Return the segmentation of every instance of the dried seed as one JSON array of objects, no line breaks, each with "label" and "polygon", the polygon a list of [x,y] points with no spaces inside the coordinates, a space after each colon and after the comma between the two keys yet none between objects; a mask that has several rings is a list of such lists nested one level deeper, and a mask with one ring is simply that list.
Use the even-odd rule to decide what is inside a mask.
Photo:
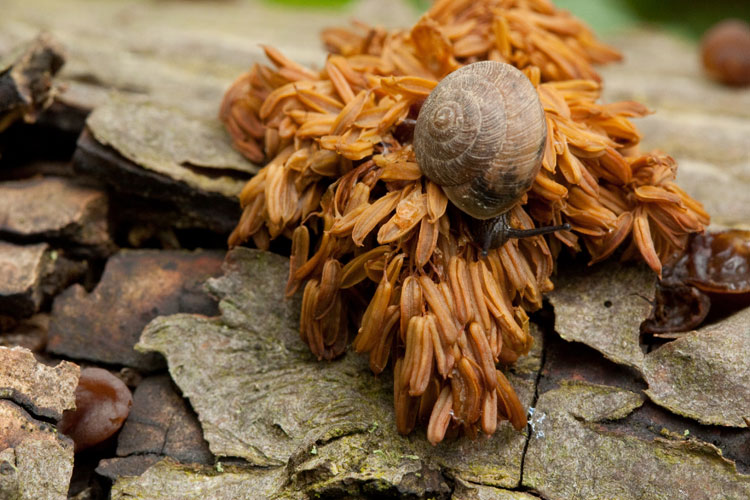
[{"label": "dried seed", "polygon": [[356,352],[367,352],[373,349],[377,342],[390,300],[393,288],[392,284],[388,281],[384,275],[376,290],[372,300],[366,310],[362,320],[362,324],[354,340],[353,345]]},{"label": "dried seed", "polygon": [[265,196],[261,193],[256,196],[252,203],[244,208],[240,221],[230,237],[228,243],[230,248],[238,245],[245,241],[252,235],[261,229],[263,222],[262,212],[265,207]]},{"label": "dried seed", "polygon": [[268,250],[270,243],[270,237],[269,232],[264,226],[260,230],[252,234],[252,238],[253,242],[258,249],[263,250]]},{"label": "dried seed", "polygon": [[270,127],[266,127],[265,135],[264,140],[264,149],[267,156],[271,157],[275,156],[278,152],[280,148],[280,142],[278,130]]},{"label": "dried seed", "polygon": [[348,102],[347,103],[336,118],[331,127],[330,135],[339,135],[343,133],[345,129],[351,126],[355,121],[364,107],[368,99],[371,95],[370,91],[363,90]]},{"label": "dried seed", "polygon": [[395,327],[399,320],[400,314],[399,308],[395,305],[390,305],[386,311],[386,319],[380,336],[376,345],[370,353],[369,361],[369,365],[374,374],[379,374],[384,370],[391,352],[391,347],[396,331]]},{"label": "dried seed", "polygon": [[482,280],[480,276],[479,262],[471,262],[468,267],[471,280],[471,289],[473,293],[473,298],[472,303],[474,310],[474,315],[473,317],[480,321],[485,330],[489,330],[491,321],[482,286]]},{"label": "dried seed", "polygon": [[318,138],[330,133],[335,124],[337,119],[337,115],[320,115],[316,116],[309,116],[301,126],[296,130],[296,137],[300,139],[313,138]]},{"label": "dried seed", "polygon": [[456,312],[456,316],[460,324],[464,325],[472,319],[474,314],[474,310],[471,298],[470,280],[466,266],[465,260],[455,256],[449,260],[448,272],[452,294],[455,298]]},{"label": "dried seed", "polygon": [[430,333],[436,365],[438,372],[443,378],[447,378],[448,374],[452,371],[455,360],[455,357],[452,352],[452,349],[446,349],[442,342],[434,315],[430,314],[425,315],[426,321],[425,328]]},{"label": "dried seed", "polygon": [[457,363],[457,370],[454,370],[451,382],[451,386],[453,401],[453,408],[455,417],[460,423],[469,424],[476,422],[480,416],[481,404],[481,397],[482,389],[478,375],[467,357],[463,357]]},{"label": "dried seed", "polygon": [[440,383],[436,377],[432,377],[429,382],[427,387],[420,399],[418,414],[419,420],[423,422],[429,422],[430,415],[441,391]]},{"label": "dried seed", "polygon": [[[519,357],[519,353],[512,349],[509,345],[501,343],[501,350],[498,357],[498,361],[500,364],[509,365],[515,363]],[[498,325],[498,329],[500,328]]]},{"label": "dried seed", "polygon": [[331,81],[334,87],[344,103],[347,104],[354,100],[355,96],[349,84],[340,69],[332,62],[333,57],[329,58],[326,64],[326,70]]},{"label": "dried seed", "polygon": [[291,297],[297,290],[301,281],[294,278],[298,268],[306,262],[308,258],[310,239],[309,232],[306,226],[299,226],[293,231],[290,258],[289,275],[285,292],[286,297]]},{"label": "dried seed", "polygon": [[[412,396],[419,396],[424,393],[431,376],[433,361],[433,350],[432,341],[430,333],[426,328],[424,318],[415,317],[409,322],[421,320],[415,327],[414,332],[417,338],[415,339],[416,347],[413,363],[411,367],[411,376],[409,386],[409,394]],[[407,333],[407,343],[409,340]]]},{"label": "dried seed", "polygon": [[303,172],[309,163],[310,157],[310,147],[302,147],[293,152],[286,162],[285,167],[298,172]]},{"label": "dried seed", "polygon": [[261,122],[253,109],[250,109],[246,101],[242,101],[235,104],[231,109],[230,116],[234,123],[247,135],[257,140],[263,138],[265,133],[265,127]]},{"label": "dried seed", "polygon": [[404,261],[407,255],[401,252],[388,262],[386,269],[386,279],[391,282],[395,282],[399,280]]},{"label": "dried seed", "polygon": [[424,99],[430,94],[437,84],[437,81],[425,78],[408,76],[396,77],[391,77],[380,78],[380,85],[386,92],[414,99]]},{"label": "dried seed", "polygon": [[497,408],[497,390],[489,390],[484,392],[483,397],[482,407],[481,424],[482,430],[485,434],[490,435],[494,434],[497,426],[498,417]]},{"label": "dried seed", "polygon": [[334,236],[346,236],[352,232],[356,224],[360,222],[362,216],[371,206],[367,203],[363,203],[357,206],[356,206],[349,211],[342,217],[337,217],[333,225],[330,230],[330,234]]},{"label": "dried seed", "polygon": [[366,262],[364,266],[366,275],[370,280],[376,283],[379,283],[383,275],[387,265],[387,259],[380,259],[378,260],[373,260]]},{"label": "dried seed", "polygon": [[340,294],[339,297],[339,301],[342,305],[339,309],[339,315],[332,317],[338,320],[336,325],[331,329],[335,331],[335,340],[330,344],[326,344],[327,349],[326,354],[326,359],[330,360],[339,356],[345,352],[349,338],[347,311],[340,299]]},{"label": "dried seed", "polygon": [[425,320],[419,316],[414,316],[408,321],[407,332],[405,338],[405,349],[402,368],[401,387],[407,387],[410,385],[411,375],[415,361],[417,345],[417,339],[416,330],[420,324]]},{"label": "dried seed", "polygon": [[451,389],[450,385],[446,385],[442,390],[439,395],[431,413],[427,431],[427,439],[433,446],[442,441],[444,437],[451,419],[453,401]]},{"label": "dried seed", "polygon": [[472,347],[469,343],[467,336],[467,332],[465,328],[461,330],[456,343],[453,348],[457,348],[459,355],[455,358],[459,360],[464,357],[468,358],[477,365],[478,355],[474,351]]},{"label": "dried seed", "polygon": [[328,259],[323,266],[320,282],[320,286],[313,313],[315,320],[320,320],[329,313],[334,304],[334,299],[338,296],[342,267],[339,261],[335,259]]},{"label": "dried seed", "polygon": [[426,300],[436,318],[439,332],[442,340],[446,345],[453,345],[458,337],[459,329],[457,326],[443,295],[437,285],[428,276],[421,276],[419,280]]},{"label": "dried seed", "polygon": [[321,240],[319,248],[312,257],[298,268],[295,274],[295,279],[303,280],[315,272],[317,268],[323,264],[330,256],[336,246],[336,242],[329,232],[325,232]]},{"label": "dried seed", "polygon": [[681,198],[679,195],[671,193],[663,188],[655,186],[647,186],[638,186],[633,191],[637,199],[648,202],[654,202],[673,203],[679,205],[681,204]]},{"label": "dried seed", "polygon": [[632,212],[627,211],[620,214],[616,222],[615,227],[603,240],[601,247],[591,260],[591,264],[601,261],[609,257],[620,245],[630,233],[633,225],[633,216]]},{"label": "dried seed", "polygon": [[399,385],[403,370],[401,369],[402,359],[396,361],[394,369],[394,401],[397,431],[402,434],[409,434],[413,429],[416,423],[416,419],[419,406],[419,398],[409,396],[407,390]]},{"label": "dried seed", "polygon": [[460,325],[456,319],[456,305],[455,300],[450,287],[449,283],[443,281],[438,284],[438,287],[445,300],[454,323],[457,326],[455,327],[460,329]]},{"label": "dried seed", "polygon": [[307,80],[316,79],[316,74],[313,72],[293,61],[287,58],[276,49],[270,46],[262,45],[261,47],[263,48],[266,55],[277,67],[281,67],[288,68],[299,74]]},{"label": "dried seed", "polygon": [[421,179],[422,175],[421,170],[416,162],[402,161],[388,161],[382,163],[383,172],[380,178],[384,181],[412,181]]},{"label": "dried seed", "polygon": [[367,276],[365,269],[365,264],[372,261],[380,260],[385,254],[391,250],[388,245],[382,245],[361,254],[355,257],[344,266],[341,273],[341,279],[340,288],[343,289],[349,288],[363,281]]},{"label": "dried seed", "polygon": [[312,88],[313,86],[312,82],[293,82],[285,85],[274,90],[264,101],[259,111],[259,117],[264,120],[268,118],[279,106],[282,101],[289,98],[295,98],[298,88]]},{"label": "dried seed", "polygon": [[[320,322],[323,335],[323,343],[326,348],[325,359],[332,359],[333,355],[329,348],[338,343],[339,337],[346,336],[346,330],[345,325],[341,324],[342,312],[342,301],[340,293],[335,293],[334,297],[331,301],[331,305],[328,309],[325,317],[315,319]],[[316,299],[317,304],[321,302],[320,298],[322,293],[322,287]]]},{"label": "dried seed", "polygon": [[304,289],[301,308],[300,319],[300,332],[302,341],[307,343],[307,339],[310,328],[310,324],[312,320],[312,311],[317,293],[317,280],[309,280],[306,284]]},{"label": "dried seed", "polygon": [[439,233],[437,223],[430,223],[427,218],[423,218],[420,225],[419,235],[417,241],[414,254],[414,262],[419,269],[425,266],[432,256],[437,244]]},{"label": "dried seed", "polygon": [[503,335],[508,335],[509,342],[513,349],[521,353],[527,341],[527,334],[516,322],[514,318],[514,314],[508,307],[508,302],[503,298],[502,294],[493,277],[482,261],[479,262],[480,276],[485,297],[485,302],[489,310],[491,310],[494,318],[499,322]]},{"label": "dried seed", "polygon": [[377,236],[378,242],[382,244],[395,241],[411,231],[412,228],[421,222],[426,213],[426,206],[424,202],[424,195],[415,189],[407,196],[401,199],[397,205],[395,213],[380,229]]},{"label": "dried seed", "polygon": [[[343,107],[341,102],[334,98],[311,89],[298,89],[297,93],[297,97],[304,105],[313,110],[323,114],[338,115]],[[306,114],[308,118],[311,117],[311,114]]]},{"label": "dried seed", "polygon": [[[362,182],[355,184],[348,194],[349,198],[346,202],[344,209],[344,213],[348,213],[353,209],[358,206],[367,204],[370,197],[371,188]],[[338,196],[338,189],[337,194]]]},{"label": "dried seed", "polygon": [[440,187],[436,184],[430,181],[426,181],[427,205],[427,212],[429,216],[429,222],[434,223],[445,213],[447,206],[448,199],[447,198]]},{"label": "dried seed", "polygon": [[400,325],[400,336],[402,341],[405,342],[408,325],[411,318],[422,314],[423,304],[422,292],[416,278],[412,275],[405,277],[402,285],[402,289],[400,299],[400,308],[401,312]]},{"label": "dried seed", "polygon": [[[497,381],[498,407],[502,401],[503,409],[502,413],[508,418],[515,429],[520,431],[527,423],[525,412],[515,392],[505,376],[501,371],[497,370]],[[501,411],[499,406],[498,411]]]},{"label": "dried seed", "polygon": [[469,337],[473,350],[478,356],[477,360],[483,373],[485,385],[489,390],[494,390],[496,385],[495,366],[493,359],[493,354],[486,336],[484,332],[478,323],[472,322],[469,328]]},{"label": "dried seed", "polygon": [[395,209],[401,195],[401,191],[392,191],[379,199],[374,203],[368,206],[357,219],[352,231],[352,239],[357,246],[362,246],[364,240],[371,231],[386,217]]},{"label": "dried seed", "polygon": [[300,320],[300,332],[302,340],[307,343],[313,353],[321,359],[323,348],[323,342],[322,335],[319,331],[315,331],[315,326],[317,323],[313,318],[313,312],[319,289],[319,284],[318,280],[309,280],[306,285],[303,293],[302,306]]},{"label": "dried seed", "polygon": [[313,355],[316,356],[319,361],[325,358],[326,351],[324,341],[324,334],[321,322],[313,319],[310,324],[310,330],[307,335],[308,345]]},{"label": "dried seed", "polygon": [[634,215],[633,228],[633,238],[639,249],[641,254],[648,265],[661,277],[661,272],[662,268],[660,260],[656,252],[652,238],[648,220],[647,211],[644,207],[638,207]]},{"label": "dried seed", "polygon": [[393,105],[383,116],[377,127],[377,132],[383,133],[407,117],[411,102],[404,100],[402,100]]},{"label": "dried seed", "polygon": [[497,324],[493,321],[490,328],[489,333],[489,342],[494,362],[499,362],[499,357],[503,347],[502,337],[499,332]]}]

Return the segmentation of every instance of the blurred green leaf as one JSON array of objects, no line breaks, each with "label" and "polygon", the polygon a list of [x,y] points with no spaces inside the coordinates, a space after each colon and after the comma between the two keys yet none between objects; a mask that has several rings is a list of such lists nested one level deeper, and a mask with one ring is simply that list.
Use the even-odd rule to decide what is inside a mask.
[{"label": "blurred green leaf", "polygon": [[622,29],[637,23],[638,19],[635,13],[626,4],[627,0],[558,0],[553,2],[560,8],[568,10],[588,24],[597,34],[604,34]]},{"label": "blurred green leaf", "polygon": [[707,29],[720,20],[732,17],[750,20],[750,0],[597,0],[553,0],[558,7],[566,9],[589,24],[596,33],[603,34],[625,28],[630,25],[647,23],[655,25],[691,38],[699,38]]},{"label": "blurred green leaf", "polygon": [[414,8],[420,12],[424,12],[429,9],[433,2],[430,0],[407,0],[408,2],[414,6]]},{"label": "blurred green leaf", "polygon": [[659,1],[647,0],[625,0],[634,13],[642,19],[665,26],[670,29],[692,37],[700,37],[707,29],[720,20],[732,17],[750,21],[750,0],[663,0]]},{"label": "blurred green leaf", "polygon": [[[624,29],[637,24],[650,23],[680,34],[698,39],[712,24],[729,17],[750,20],[750,0],[559,0],[551,0],[559,7],[567,10],[584,21],[597,33],[601,35]],[[333,9],[341,9],[349,6],[359,0],[263,0],[268,3],[298,7]],[[412,7],[418,12],[425,12],[432,4],[434,0],[401,0]]]}]

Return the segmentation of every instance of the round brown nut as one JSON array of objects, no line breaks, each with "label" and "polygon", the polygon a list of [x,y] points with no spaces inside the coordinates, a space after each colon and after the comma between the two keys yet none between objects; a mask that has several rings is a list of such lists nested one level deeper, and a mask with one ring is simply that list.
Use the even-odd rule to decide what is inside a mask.
[{"label": "round brown nut", "polygon": [[725,84],[741,86],[750,84],[750,24],[738,19],[728,19],[717,24],[707,31],[702,40],[701,47],[701,56],[704,67],[711,77]]}]

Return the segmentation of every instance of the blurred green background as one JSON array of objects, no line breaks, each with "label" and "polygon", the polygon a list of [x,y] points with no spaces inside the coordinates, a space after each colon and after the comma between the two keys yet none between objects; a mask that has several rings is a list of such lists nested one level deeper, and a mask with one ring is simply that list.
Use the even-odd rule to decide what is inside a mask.
[{"label": "blurred green background", "polygon": [[[740,18],[750,22],[750,0],[552,0],[557,6],[569,10],[592,26],[599,33],[606,33],[618,30],[632,25],[646,23],[658,25],[663,28],[691,38],[699,38],[704,31],[718,21],[730,17]],[[331,9],[342,8],[358,0],[265,0],[270,3],[293,5],[300,7]],[[403,0],[413,5],[416,11],[424,11],[432,4],[431,0]]]}]

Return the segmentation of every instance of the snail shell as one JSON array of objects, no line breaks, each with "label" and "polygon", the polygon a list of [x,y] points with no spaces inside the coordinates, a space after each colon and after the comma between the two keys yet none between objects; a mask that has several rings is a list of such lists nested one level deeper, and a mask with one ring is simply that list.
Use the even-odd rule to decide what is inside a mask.
[{"label": "snail shell", "polygon": [[493,61],[482,61],[465,66],[445,77],[430,94],[421,109],[414,129],[414,148],[417,161],[424,175],[442,187],[447,197],[461,210],[477,219],[493,218],[508,211],[531,186],[540,168],[545,147],[547,130],[543,108],[535,88],[523,73],[511,65]]}]

